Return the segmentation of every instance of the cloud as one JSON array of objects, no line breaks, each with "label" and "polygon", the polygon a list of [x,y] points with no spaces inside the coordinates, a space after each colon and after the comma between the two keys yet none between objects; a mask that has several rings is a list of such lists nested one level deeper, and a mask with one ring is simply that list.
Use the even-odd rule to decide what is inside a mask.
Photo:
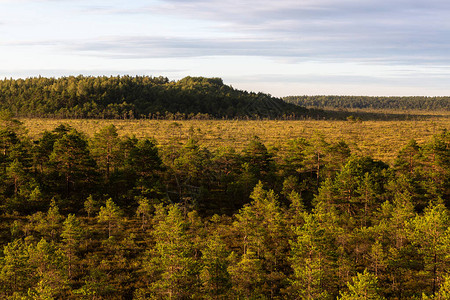
[{"label": "cloud", "polygon": [[76,50],[86,52],[92,54],[115,56],[119,58],[156,58],[179,57],[225,56],[268,56],[277,55],[289,56],[290,49],[285,49],[283,54],[274,50],[274,46],[267,41],[263,40],[235,39],[213,39],[197,38],[165,37],[139,36],[137,37],[115,37],[89,41],[83,41],[69,46]]},{"label": "cloud", "polygon": [[[411,62],[424,63],[448,61],[448,51],[450,47],[450,24],[447,20],[450,10],[450,5],[448,1],[431,0],[426,2],[419,0],[376,1],[342,0],[306,0],[302,1],[292,0],[271,1],[263,0],[238,1],[198,0],[165,0],[158,6],[146,6],[142,11],[179,15],[188,18],[198,18],[215,22],[215,29],[254,39],[266,40],[266,42],[279,44],[278,55],[283,56],[296,51],[286,51],[282,45],[290,46],[295,45],[301,48],[307,48],[316,53],[318,59],[328,58],[337,60],[350,57],[368,61],[372,61]],[[298,51],[301,59],[305,51]],[[276,51],[271,51],[271,55],[276,56]]]},{"label": "cloud", "polygon": [[374,20],[378,22],[388,20],[393,16],[422,15],[432,12],[432,15],[442,15],[444,10],[448,10],[450,5],[443,1],[429,1],[425,3],[421,0],[412,0],[408,1],[402,0],[393,1],[379,0],[358,1],[340,0],[292,1],[288,0],[274,1],[263,0],[257,1],[253,0],[247,1],[221,1],[213,0],[209,1],[199,0],[190,1],[166,0],[158,6],[147,6],[143,11],[152,9],[161,13],[171,13],[180,14],[197,18],[207,18],[241,24],[266,24],[272,21],[289,20],[294,20],[299,22],[315,20],[345,20],[370,22]]},{"label": "cloud", "polygon": [[[159,31],[166,37],[146,36],[135,36],[130,32],[130,36],[114,37],[101,33],[98,39],[67,42],[67,48],[80,51],[84,54],[99,55],[122,58],[180,57],[219,56],[261,56],[289,60],[293,62],[308,60],[333,61],[359,61],[365,63],[413,64],[448,64],[450,60],[449,52],[450,48],[450,22],[446,21],[450,13],[450,2],[441,0],[364,0],[281,0],[277,1],[269,0],[226,1],[212,0],[162,0],[151,2],[138,0],[127,3],[79,0],[79,14],[122,16],[140,14],[162,17],[182,25],[187,20],[203,23],[204,29],[210,33],[209,37],[202,36],[196,29],[183,36],[179,33],[173,32],[169,35],[162,26]],[[55,1],[43,0],[36,2]]]},{"label": "cloud", "polygon": [[287,39],[282,41],[268,37],[252,38],[210,38],[139,36],[131,37],[107,37],[93,40],[44,42],[40,45],[49,45],[53,44],[62,46],[72,51],[76,51],[85,55],[119,58],[123,59],[130,58],[162,58],[220,56],[246,56],[269,57],[275,59],[283,59],[288,62],[317,61],[337,61],[344,60],[358,62],[408,64],[450,64],[449,50],[450,46],[446,41],[435,41],[431,40],[425,44],[417,44],[416,41],[400,37],[402,46],[397,47],[384,43],[380,40],[360,35],[358,39],[343,34],[329,37],[305,37],[299,40]]},{"label": "cloud", "polygon": [[321,37],[317,36],[305,37],[299,40],[287,39],[280,41],[271,37],[249,38],[206,38],[184,37],[136,36],[128,36],[108,37],[80,40],[63,40],[19,41],[7,43],[0,43],[0,45],[26,48],[33,47],[51,47],[63,51],[86,56],[102,57],[122,59],[169,58],[192,57],[231,56],[266,57],[286,63],[295,63],[309,61],[333,62],[340,61],[389,64],[443,64],[450,65],[450,47],[446,40],[437,42],[431,40],[425,44],[417,44],[416,41],[400,37],[402,45],[401,47],[393,47],[373,37],[366,37],[362,35],[356,40],[343,34],[329,37]]},{"label": "cloud", "polygon": [[174,23],[181,22],[181,28],[185,19],[208,20],[203,25],[211,32],[206,38],[194,30],[184,35],[175,32],[167,33],[161,27],[160,34],[164,37],[151,35],[145,36],[125,36],[108,36],[103,33],[97,38],[67,41],[22,42],[22,46],[41,45],[64,47],[87,55],[126,58],[196,57],[207,56],[260,56],[294,62],[305,61],[355,61],[365,63],[408,64],[450,64],[450,23],[446,20],[450,12],[450,4],[445,1],[429,0],[425,5],[422,0],[375,1],[337,0],[284,0],[276,1],[258,0],[241,1],[195,0],[163,0],[157,4],[144,6],[141,1],[125,6],[112,5],[98,5],[99,1],[93,1],[89,6],[84,3],[83,11],[92,14],[145,14],[171,17]]}]

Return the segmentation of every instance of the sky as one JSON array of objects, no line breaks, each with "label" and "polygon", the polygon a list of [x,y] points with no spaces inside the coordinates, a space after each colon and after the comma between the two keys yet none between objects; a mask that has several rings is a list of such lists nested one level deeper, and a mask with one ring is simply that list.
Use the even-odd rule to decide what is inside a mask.
[{"label": "sky", "polygon": [[38,76],[55,77],[75,75],[97,76],[102,75],[133,75],[166,76],[172,81],[188,76],[221,77],[225,83],[242,90],[268,93],[278,97],[293,95],[308,95],[435,96],[450,95],[450,1],[444,0],[189,0],[0,0],[0,78],[22,78]]}]

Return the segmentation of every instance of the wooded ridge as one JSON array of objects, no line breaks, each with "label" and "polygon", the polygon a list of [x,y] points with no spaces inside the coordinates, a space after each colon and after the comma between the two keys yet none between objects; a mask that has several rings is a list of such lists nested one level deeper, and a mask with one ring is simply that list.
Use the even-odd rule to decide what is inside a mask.
[{"label": "wooded ridge", "polygon": [[125,119],[142,118],[151,118],[155,119],[164,118],[177,119],[210,118],[277,118],[289,116],[293,118],[300,118],[308,114],[308,110],[263,93],[256,93],[237,90],[230,86],[224,84],[221,78],[187,77],[177,81],[169,81],[167,77],[131,76],[101,77],[69,76],[71,77],[51,78],[39,77],[23,79],[5,79],[0,81],[0,108],[11,112],[17,117],[95,118]]}]

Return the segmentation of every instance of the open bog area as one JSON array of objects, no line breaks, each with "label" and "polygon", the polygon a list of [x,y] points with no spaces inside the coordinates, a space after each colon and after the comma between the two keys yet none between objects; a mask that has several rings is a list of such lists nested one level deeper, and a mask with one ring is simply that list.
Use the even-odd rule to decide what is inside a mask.
[{"label": "open bog area", "polygon": [[353,121],[303,120],[290,121],[286,120],[110,120],[88,119],[21,119],[28,131],[29,136],[34,139],[39,137],[46,130],[52,130],[60,124],[67,124],[84,133],[88,136],[92,136],[103,127],[113,124],[117,127],[119,135],[125,136],[148,137],[154,138],[160,147],[175,142],[184,143],[190,138],[196,138],[201,145],[211,150],[221,147],[231,147],[241,151],[252,137],[258,136],[265,145],[272,151],[282,151],[288,140],[300,138],[312,138],[316,136],[322,136],[328,143],[343,140],[348,144],[354,153],[371,156],[389,163],[394,159],[399,149],[406,145],[409,140],[414,139],[420,144],[429,140],[434,134],[450,129],[450,116],[437,116],[426,120],[388,121],[367,121],[357,122]]}]

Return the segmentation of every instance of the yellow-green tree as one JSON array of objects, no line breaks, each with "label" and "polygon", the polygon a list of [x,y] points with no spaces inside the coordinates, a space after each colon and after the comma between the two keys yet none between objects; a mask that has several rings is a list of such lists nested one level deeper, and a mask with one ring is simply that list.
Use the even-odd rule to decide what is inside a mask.
[{"label": "yellow-green tree", "polygon": [[289,233],[283,216],[285,212],[280,207],[277,196],[273,190],[266,191],[263,187],[263,185],[260,181],[255,187],[251,195],[252,202],[244,206],[235,216],[236,220],[233,225],[237,233],[240,240],[241,253],[246,256],[246,260],[253,261],[254,258],[260,261],[262,273],[257,275],[261,277],[265,283],[261,291],[268,297],[272,297],[279,294],[284,282],[286,278],[285,272],[288,267],[287,256],[289,246],[288,241]]},{"label": "yellow-green tree", "polygon": [[202,269],[200,274],[200,278],[202,282],[202,293],[205,298],[217,299],[221,299],[228,296],[229,291],[231,287],[231,277],[228,271],[229,261],[228,259],[229,253],[224,243],[217,232],[210,235],[208,235],[204,246],[202,249],[202,255],[201,259]]},{"label": "yellow-green tree", "polygon": [[190,224],[184,217],[182,210],[176,205],[170,205],[166,207],[162,205],[157,205],[155,213],[153,235],[155,242],[154,248],[149,251],[143,267],[148,277],[149,282],[149,286],[147,291],[151,297],[156,298],[179,299],[186,299],[198,293],[200,285],[199,276],[200,269],[199,264],[199,258],[196,253],[189,231]]},{"label": "yellow-green tree", "polygon": [[416,216],[413,220],[410,221],[410,227],[409,236],[413,244],[417,246],[419,254],[423,257],[425,264],[425,270],[428,274],[429,280],[431,284],[431,290],[433,295],[436,293],[438,285],[438,281],[441,276],[444,275],[450,266],[450,259],[449,255],[450,251],[450,246],[448,243],[450,240],[450,219],[447,208],[443,204],[431,205],[425,209],[423,215]]},{"label": "yellow-green tree", "polygon": [[121,224],[121,219],[122,213],[119,207],[115,204],[111,198],[109,198],[106,202],[105,206],[100,207],[100,211],[98,215],[98,222],[107,224],[108,235],[109,239],[112,235],[114,227],[117,229]]},{"label": "yellow-green tree", "polygon": [[62,240],[62,244],[61,248],[63,249],[67,262],[67,266],[68,278],[71,279],[73,275],[73,268],[74,264],[76,264],[78,259],[77,254],[78,247],[81,240],[83,234],[83,230],[80,222],[74,214],[69,214],[63,224],[63,229],[61,235]]},{"label": "yellow-green tree", "polygon": [[377,277],[366,270],[362,273],[358,273],[355,277],[352,278],[352,282],[347,284],[348,288],[348,291],[342,292],[338,300],[381,300],[385,299],[382,295],[381,297],[379,290],[377,286]]},{"label": "yellow-green tree", "polygon": [[291,251],[290,260],[291,266],[294,272],[291,281],[292,286],[291,290],[293,294],[301,299],[329,299],[330,295],[327,289],[327,280],[329,280],[329,274],[331,267],[329,255],[328,256],[326,231],[320,222],[314,214],[304,214],[304,224],[295,228],[295,239],[291,241]]}]

